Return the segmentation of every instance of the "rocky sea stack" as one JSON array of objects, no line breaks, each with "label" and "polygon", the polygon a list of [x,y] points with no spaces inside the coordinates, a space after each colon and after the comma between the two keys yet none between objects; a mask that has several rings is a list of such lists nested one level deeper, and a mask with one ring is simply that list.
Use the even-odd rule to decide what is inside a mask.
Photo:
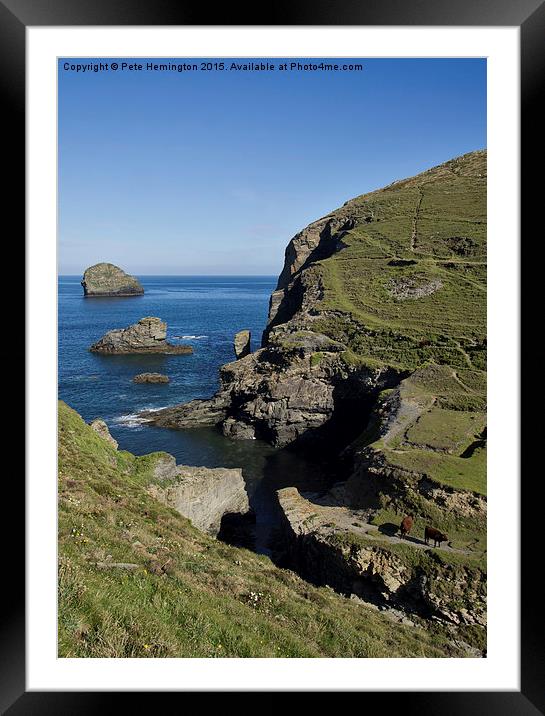
[{"label": "rocky sea stack", "polygon": [[110,263],[99,263],[86,269],[81,283],[86,297],[126,297],[144,295],[144,290],[139,281],[134,277],[128,274],[120,268]]},{"label": "rocky sea stack", "polygon": [[166,339],[167,331],[167,324],[157,317],[144,317],[135,324],[123,329],[115,329],[107,333],[98,341],[90,347],[90,351],[105,354],[145,354],[149,353],[172,354],[189,354],[193,352],[191,345],[175,345],[168,343]]}]

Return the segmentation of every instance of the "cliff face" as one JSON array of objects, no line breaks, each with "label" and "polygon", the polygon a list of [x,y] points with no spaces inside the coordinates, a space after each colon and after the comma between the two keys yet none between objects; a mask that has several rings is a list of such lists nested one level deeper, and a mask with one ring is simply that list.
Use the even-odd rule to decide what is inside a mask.
[{"label": "cliff face", "polygon": [[149,485],[148,492],[156,499],[173,508],[192,521],[195,526],[215,537],[220,531],[223,516],[235,514],[246,514],[249,510],[249,504],[241,469],[216,468],[212,469],[202,467],[176,466],[174,462],[169,473],[163,477],[160,484]]},{"label": "cliff face", "polygon": [[472,625],[482,628],[486,623],[486,574],[478,555],[466,549],[445,545],[442,549],[436,549],[416,539],[404,539],[367,522],[364,515],[345,506],[328,504],[327,500],[312,502],[300,495],[296,488],[285,488],[277,493],[284,518],[284,530],[291,563],[301,575],[320,585],[326,584],[347,595],[354,595],[385,609],[399,609],[410,615],[417,615],[445,622],[451,625]]}]

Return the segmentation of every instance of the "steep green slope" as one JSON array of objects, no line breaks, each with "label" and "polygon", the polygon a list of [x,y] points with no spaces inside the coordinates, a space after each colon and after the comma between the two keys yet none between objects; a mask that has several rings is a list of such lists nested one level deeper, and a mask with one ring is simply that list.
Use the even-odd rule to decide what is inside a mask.
[{"label": "steep green slope", "polygon": [[448,364],[474,373],[485,369],[486,307],[486,152],[474,152],[435,168],[413,178],[395,183],[386,188],[352,200],[338,211],[350,216],[352,227],[341,234],[342,247],[320,263],[319,275],[323,282],[324,296],[316,309],[327,314],[318,324],[321,331],[346,343],[356,355],[373,358],[401,369],[413,369],[427,361]]},{"label": "steep green slope", "polygon": [[427,629],[407,627],[329,590],[314,588],[289,571],[276,568],[268,558],[221,543],[194,528],[188,520],[153,499],[146,490],[161,454],[137,457],[117,449],[90,428],[73,410],[61,402],[59,406],[59,657],[428,657],[465,656],[449,639],[446,628],[431,624]]}]

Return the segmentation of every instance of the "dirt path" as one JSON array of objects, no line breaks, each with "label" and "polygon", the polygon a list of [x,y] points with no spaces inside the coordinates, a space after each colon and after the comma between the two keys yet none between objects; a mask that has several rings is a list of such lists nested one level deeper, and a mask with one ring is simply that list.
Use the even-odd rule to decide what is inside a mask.
[{"label": "dirt path", "polygon": [[464,349],[462,346],[460,342],[457,341],[455,342],[459,350],[463,355],[466,362],[469,368],[473,370],[475,368],[474,367],[468,354]]},{"label": "dirt path", "polygon": [[465,390],[469,393],[475,395],[479,395],[481,394],[477,391],[471,388],[462,381],[455,370],[453,370],[452,375],[453,379]]},{"label": "dirt path", "polygon": [[434,549],[439,549],[448,552],[454,552],[462,554],[470,554],[469,550],[457,549],[445,544],[440,547],[433,547],[432,543],[426,546],[425,541],[415,537],[409,536],[403,538],[394,534],[390,535],[380,531],[380,527],[365,522],[365,532],[368,537],[376,537],[381,540],[387,540],[393,543],[409,544],[411,546],[415,548],[427,550]]},{"label": "dirt path", "polygon": [[422,189],[418,186],[419,197],[417,202],[413,219],[413,227],[411,237],[411,250],[414,254],[417,250],[417,235],[418,220],[421,206],[423,198],[423,193]]},{"label": "dirt path", "polygon": [[308,502],[309,512],[306,522],[307,527],[313,531],[319,528],[334,531],[338,530],[350,532],[356,535],[364,535],[371,539],[375,539],[379,542],[386,542],[410,545],[415,548],[426,550],[435,549],[462,554],[470,554],[469,550],[458,549],[445,544],[440,547],[425,544],[424,540],[409,535],[403,538],[396,534],[397,525],[385,525],[377,526],[369,523],[364,513],[356,510],[352,510],[342,505],[320,504],[320,498],[313,502],[303,495]]}]

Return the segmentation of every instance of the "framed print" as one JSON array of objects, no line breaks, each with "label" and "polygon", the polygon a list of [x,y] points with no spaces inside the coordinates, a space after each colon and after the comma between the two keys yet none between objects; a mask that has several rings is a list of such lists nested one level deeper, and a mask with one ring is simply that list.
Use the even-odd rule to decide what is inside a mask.
[{"label": "framed print", "polygon": [[[16,154],[8,206],[22,206],[23,146],[26,154],[27,415],[26,540],[26,583],[15,580],[2,648],[4,709],[9,713],[97,711],[110,692],[356,691],[413,713],[543,713],[543,649],[534,580],[540,502],[522,479],[519,371],[521,222],[537,211],[536,182],[521,181],[520,158],[541,151],[533,106],[543,86],[545,11],[538,1],[502,9],[476,4],[300,9],[259,21],[217,18],[202,24],[200,11],[124,4],[50,4],[2,2],[2,86],[9,105],[7,135]],[[14,504],[23,504],[20,483],[8,485]]]}]

